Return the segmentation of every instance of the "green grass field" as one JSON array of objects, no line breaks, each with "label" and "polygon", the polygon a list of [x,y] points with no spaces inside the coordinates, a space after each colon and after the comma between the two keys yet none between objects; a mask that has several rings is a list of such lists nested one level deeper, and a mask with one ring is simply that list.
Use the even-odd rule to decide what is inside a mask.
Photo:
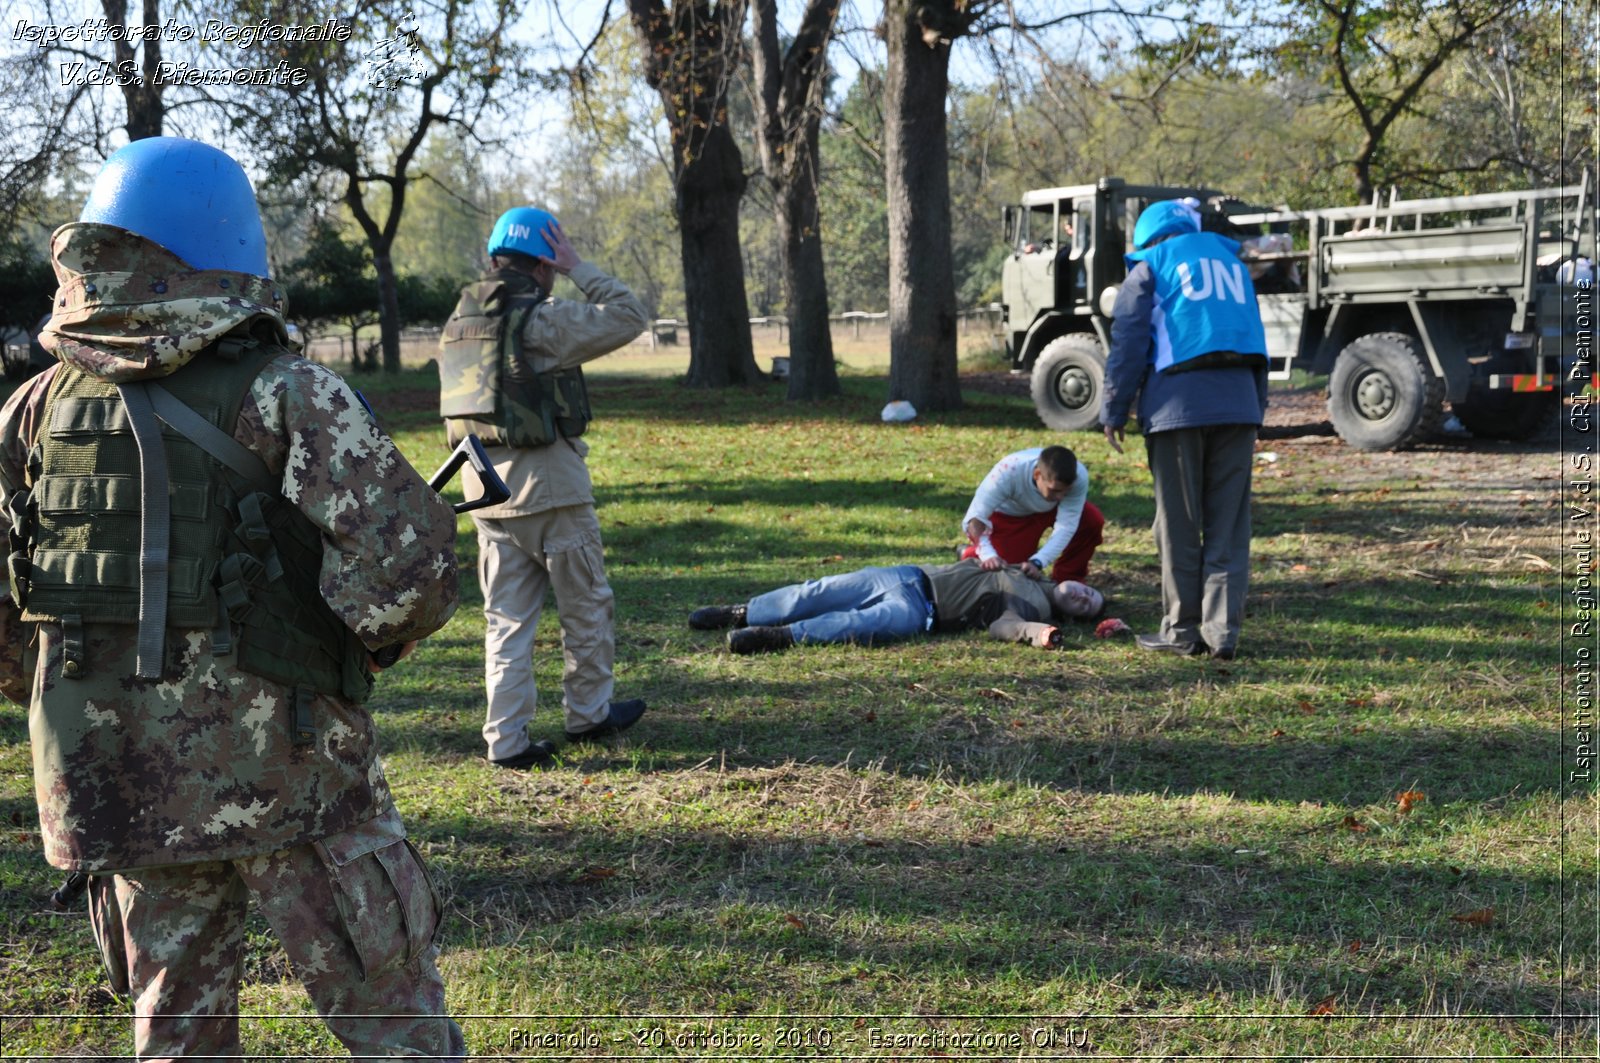
[{"label": "green grass field", "polygon": [[[1560,464],[1556,446],[1437,445],[1409,455],[1362,455],[1326,438],[1261,443],[1250,612],[1237,662],[1155,657],[1077,626],[1060,653],[997,643],[975,632],[880,648],[814,648],[742,659],[684,623],[691,608],[862,565],[948,560],[972,489],[998,455],[1049,440],[1025,399],[969,392],[964,412],[908,427],[881,424],[882,378],[850,375],[844,399],[815,407],[784,404],[780,386],[706,394],[645,377],[596,376],[591,458],[617,606],[619,695],[648,697],[650,715],[613,745],[573,749],[554,771],[497,773],[482,762],[481,624],[470,519],[460,521],[463,606],[451,623],[385,679],[374,704],[399,805],[448,903],[440,962],[473,1055],[501,1058],[1594,1058],[1596,799],[1562,786]],[[0,1033],[3,1058],[128,1052],[127,1006],[108,994],[83,913],[49,914],[44,899],[60,878],[40,858],[24,710],[0,709],[0,868],[4,874]],[[1119,458],[1095,435],[1073,436],[1109,525],[1091,577],[1112,596],[1110,614],[1150,631],[1159,612],[1149,479],[1137,441]],[[252,1053],[337,1055],[263,924],[247,972],[243,1006]],[[360,382],[416,467],[429,473],[445,456],[429,377]],[[541,629],[539,737],[558,735],[560,658],[553,609]]]}]

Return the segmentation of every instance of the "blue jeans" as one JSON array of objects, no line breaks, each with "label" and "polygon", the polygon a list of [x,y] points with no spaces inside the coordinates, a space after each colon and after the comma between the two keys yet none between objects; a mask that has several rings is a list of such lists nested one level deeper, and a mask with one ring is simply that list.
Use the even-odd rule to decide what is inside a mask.
[{"label": "blue jeans", "polygon": [[853,642],[867,644],[907,638],[933,629],[934,605],[925,589],[926,579],[921,567],[907,566],[868,568],[791,585],[757,596],[748,603],[747,622],[752,625],[788,625],[797,643]]}]

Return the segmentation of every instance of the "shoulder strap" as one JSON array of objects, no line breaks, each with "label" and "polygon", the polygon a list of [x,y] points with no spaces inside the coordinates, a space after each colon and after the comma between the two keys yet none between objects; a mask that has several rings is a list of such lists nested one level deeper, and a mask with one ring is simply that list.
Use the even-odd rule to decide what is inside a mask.
[{"label": "shoulder strap", "polygon": [[159,679],[162,673],[166,619],[170,541],[169,476],[164,446],[147,388],[154,386],[139,382],[116,385],[137,447],[139,458],[141,504],[136,675],[143,679]]},{"label": "shoulder strap", "polygon": [[145,384],[153,411],[162,421],[250,483],[255,488],[274,496],[281,494],[281,485],[260,457],[178,399],[158,383]]}]

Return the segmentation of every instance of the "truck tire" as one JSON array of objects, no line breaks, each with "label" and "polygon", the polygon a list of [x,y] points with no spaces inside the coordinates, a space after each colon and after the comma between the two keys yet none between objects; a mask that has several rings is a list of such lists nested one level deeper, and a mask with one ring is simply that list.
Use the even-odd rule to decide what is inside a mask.
[{"label": "truck tire", "polygon": [[1340,436],[1353,447],[1364,450],[1398,450],[1408,448],[1438,431],[1444,420],[1445,381],[1435,375],[1416,338],[1401,333],[1385,332],[1358,337],[1339,353],[1329,380],[1328,407],[1331,421]]},{"label": "truck tire", "polygon": [[[1452,404],[1452,410],[1463,425],[1477,437],[1501,440],[1525,440],[1538,433],[1559,412],[1560,404],[1559,392],[1515,392],[1505,389],[1489,390],[1486,378],[1481,386],[1477,381],[1461,402]],[[1486,377],[1493,374],[1512,374],[1522,370],[1521,362],[1500,352],[1478,369]]]},{"label": "truck tire", "polygon": [[1045,346],[1034,364],[1031,379],[1031,395],[1039,417],[1047,427],[1060,431],[1075,431],[1096,428],[1103,397],[1105,354],[1098,340],[1093,335],[1078,333],[1059,337]]}]

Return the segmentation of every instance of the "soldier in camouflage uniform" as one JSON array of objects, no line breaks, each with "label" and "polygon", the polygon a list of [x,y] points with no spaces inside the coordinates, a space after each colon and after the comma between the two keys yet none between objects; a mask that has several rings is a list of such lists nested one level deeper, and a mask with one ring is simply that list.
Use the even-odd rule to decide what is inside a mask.
[{"label": "soldier in camouflage uniform", "polygon": [[[459,1059],[465,1051],[459,1027],[446,1016],[434,941],[441,905],[397,812],[377,756],[375,725],[364,703],[372,685],[370,649],[413,644],[446,622],[457,604],[454,513],[412,469],[340,377],[289,352],[253,193],[239,165],[219,150],[173,137],[133,143],[108,159],[79,221],[56,230],[51,247],[60,289],[43,341],[61,363],[19,390],[0,412],[0,497],[12,519],[9,599],[0,603],[0,691],[29,706],[35,785],[47,860],[56,867],[90,873],[91,924],[115,988],[132,997],[140,1060],[241,1053],[237,1015],[247,903],[257,901],[327,1026],[354,1055]],[[161,397],[173,397],[210,426],[186,426]],[[151,400],[164,424],[149,436]]]},{"label": "soldier in camouflage uniform", "polygon": [[[613,700],[613,594],[605,577],[602,544],[582,438],[591,415],[581,365],[627,344],[648,325],[645,308],[626,286],[580,258],[551,215],[535,207],[518,207],[501,215],[487,243],[493,272],[465,288],[441,340],[441,410],[453,444],[469,431],[480,436],[513,496],[504,504],[475,511],[486,624],[487,758],[494,765],[522,770],[549,763],[556,747],[550,741],[531,742],[527,730],[537,702],[532,663],[534,636],[547,589],[555,591],[565,660],[563,684],[566,735],[569,741],[591,740],[629,728],[646,711],[643,699]],[[556,273],[567,275],[586,294],[587,303],[549,296]]]}]

